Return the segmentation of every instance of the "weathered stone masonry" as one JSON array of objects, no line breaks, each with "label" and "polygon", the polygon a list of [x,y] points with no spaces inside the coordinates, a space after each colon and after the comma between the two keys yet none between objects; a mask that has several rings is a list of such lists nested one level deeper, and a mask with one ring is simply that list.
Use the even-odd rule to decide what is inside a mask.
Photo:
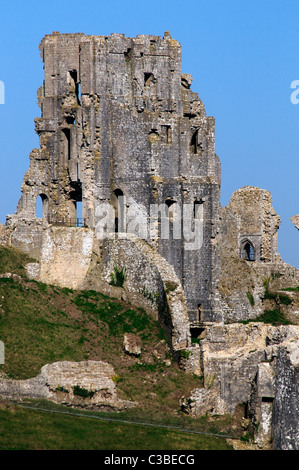
[{"label": "weathered stone masonry", "polygon": [[[121,232],[125,223],[122,211],[135,215],[135,207],[139,207],[148,225],[151,214],[150,205],[166,205],[170,211],[190,203],[193,216],[200,205],[203,219],[203,243],[200,250],[188,250],[183,234],[178,238],[163,239],[158,233],[149,233],[144,237],[172,265],[184,288],[190,320],[197,322],[199,304],[205,321],[219,320],[214,293],[217,285],[217,255],[213,240],[216,236],[219,207],[220,165],[214,149],[214,118],[206,116],[202,102],[190,88],[192,76],[181,73],[181,45],[166,32],[163,38],[140,35],[133,39],[117,33],[107,37],[78,34],[54,34],[45,36],[40,45],[45,74],[44,83],[37,93],[42,116],[34,121],[41,146],[30,154],[30,167],[25,176],[17,212],[17,218],[35,218],[36,198],[41,198],[43,205],[43,216],[50,224],[75,225],[78,217],[76,208],[82,200],[82,218],[87,228],[96,229],[103,203],[110,203],[116,210],[118,228]],[[119,208],[119,197],[125,198],[124,208]]]},{"label": "weathered stone masonry", "polygon": [[[24,178],[21,197],[15,214],[7,216],[6,227],[0,226],[0,242],[18,247],[37,259],[26,266],[29,276],[40,281],[80,289],[95,289],[143,307],[163,324],[173,353],[185,371],[204,376],[204,388],[194,390],[189,398],[184,397],[183,406],[195,416],[205,413],[233,413],[239,403],[244,404],[253,426],[260,423],[255,442],[261,449],[274,447],[278,449],[298,449],[298,385],[299,303],[296,289],[289,293],[291,306],[278,305],[294,324],[276,327],[255,323],[242,326],[241,321],[257,318],[267,308],[277,308],[277,299],[265,300],[265,280],[271,279],[273,290],[299,286],[299,270],[283,262],[277,251],[277,236],[280,220],[273,207],[270,193],[263,189],[247,186],[236,191],[226,207],[220,208],[220,163],[215,151],[215,126],[213,118],[207,116],[201,100],[191,89],[192,76],[181,72],[181,45],[166,32],[163,37],[138,35],[135,39],[116,33],[108,37],[53,33],[44,37],[40,45],[45,74],[44,82],[37,93],[42,116],[34,121],[41,145],[30,153],[30,166]],[[58,379],[70,388],[78,375],[84,383],[111,366],[99,364],[70,365],[62,363],[43,368],[38,377],[24,382],[0,381],[0,392],[6,396],[39,394],[57,400],[56,394],[47,385],[50,379],[55,391]],[[111,398],[102,396],[100,380],[95,403],[100,406],[116,405],[121,408],[132,404],[119,403],[110,378]],[[126,269],[126,279],[122,288],[110,286],[109,280],[115,267]],[[189,248],[198,227],[200,235],[194,250]],[[191,209],[187,214],[189,232],[185,230],[183,208]],[[42,202],[43,214],[39,217],[36,211],[36,201]],[[105,220],[107,207],[112,208],[113,219]],[[200,346],[191,343],[191,335],[201,338]],[[162,237],[165,222],[171,236]],[[298,228],[298,215],[291,219]],[[77,397],[69,396],[71,402],[77,403]],[[69,368],[75,371],[75,376],[69,374]],[[102,237],[103,221],[106,234]]]}]

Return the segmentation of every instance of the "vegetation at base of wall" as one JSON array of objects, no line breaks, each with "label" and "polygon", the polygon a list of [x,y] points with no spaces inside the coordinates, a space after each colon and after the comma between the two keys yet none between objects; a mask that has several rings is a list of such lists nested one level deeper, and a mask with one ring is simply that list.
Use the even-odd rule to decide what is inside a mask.
[{"label": "vegetation at base of wall", "polygon": [[[271,277],[265,279],[264,279],[263,283],[265,290],[263,299],[273,300],[284,305],[290,305],[292,302],[292,300],[288,295],[279,293],[274,291],[274,292],[269,290],[270,281],[271,281]],[[275,280],[275,276],[274,278],[272,277]]]},{"label": "vegetation at base of wall", "polygon": [[[182,396],[189,397],[192,390],[204,386],[202,377],[184,373],[173,359],[163,330],[158,322],[146,314],[143,309],[134,308],[129,304],[92,290],[77,291],[31,280],[27,277],[25,267],[30,258],[13,250],[5,251],[6,260],[1,265],[0,273],[7,273],[0,281],[0,339],[5,343],[5,364],[0,366],[0,374],[13,379],[25,379],[35,377],[43,365],[59,361],[72,361],[93,360],[106,362],[112,365],[115,373],[113,379],[117,385],[117,392],[120,399],[129,400],[139,403],[134,408],[115,414],[117,418],[122,417],[130,420],[164,425],[170,423],[175,426],[208,432],[226,433],[238,437],[245,431],[241,425],[241,417],[219,416],[194,419],[182,412],[180,402]],[[81,440],[80,423],[74,423],[74,434],[79,433],[73,440],[66,441],[65,432],[60,435],[41,415],[37,414],[34,421],[24,409],[18,423],[18,408],[14,409],[12,421],[8,411],[2,410],[0,402],[0,448],[39,449],[45,448],[58,449],[62,446],[80,448],[96,448],[99,444],[88,437],[93,425],[87,425],[83,433],[86,438]],[[123,339],[126,332],[134,333],[141,341],[141,354],[138,358],[125,353]],[[107,431],[107,442],[112,442],[116,450],[118,445],[128,450],[130,444],[125,438],[117,437],[117,445],[113,439],[116,428],[111,427],[111,431]],[[218,448],[217,438],[206,437],[206,444],[190,442],[190,448]],[[163,430],[151,442],[151,448],[159,448],[161,436],[166,436],[168,431]],[[147,436],[144,442],[131,441],[134,449],[147,445]],[[55,392],[70,393],[63,385],[58,385]],[[164,440],[163,449],[173,449],[172,444]],[[182,443],[187,441],[185,434],[180,437]],[[35,432],[35,426],[46,433]],[[42,406],[54,406],[50,401]],[[102,440],[101,448],[108,448]],[[29,433],[24,433],[25,422]],[[55,415],[55,424],[60,419]],[[14,278],[9,273],[17,273]],[[174,447],[180,449],[180,443]],[[42,439],[48,433],[48,438]]]},{"label": "vegetation at base of wall", "polygon": [[55,392],[69,393],[69,390],[65,388],[62,386],[57,386],[55,390]]},{"label": "vegetation at base of wall", "polygon": [[30,262],[34,262],[35,260],[29,257],[17,249],[13,247],[8,248],[4,246],[0,245],[0,273],[10,273],[20,275],[25,275],[26,271],[25,269],[25,265]]},{"label": "vegetation at base of wall", "polygon": [[[0,278],[0,338],[5,344],[5,364],[0,365],[0,373],[8,378],[17,379],[25,379],[37,376],[44,365],[59,361],[73,361],[96,360],[109,363],[114,367],[115,377],[120,398],[143,403],[141,412],[147,416],[152,413],[158,417],[167,416],[179,408],[179,400],[182,395],[188,395],[193,388],[203,386],[200,378],[185,374],[173,360],[164,331],[159,322],[151,318],[142,308],[135,308],[128,304],[93,290],[85,290],[79,291],[46,284],[28,279],[26,269],[22,268],[21,274],[14,278],[7,276]],[[124,347],[124,333],[134,333],[141,341],[141,355],[137,358],[126,354]],[[7,250],[7,262],[1,266],[5,273],[15,272],[20,265],[20,259],[13,250],[11,259]],[[23,254],[22,267],[29,259]],[[61,384],[57,391],[66,393]]]},{"label": "vegetation at base of wall", "polygon": [[261,322],[266,324],[270,324],[274,326],[285,325],[291,325],[292,323],[288,320],[286,318],[284,314],[280,311],[276,309],[273,310],[266,310],[259,316],[254,319],[246,320],[247,321],[242,321],[243,324],[247,324],[251,322]]},{"label": "vegetation at base of wall", "polygon": [[295,287],[290,287],[281,289],[281,290],[286,291],[295,292],[299,291],[299,286]]},{"label": "vegetation at base of wall", "polygon": [[117,287],[123,287],[124,283],[126,279],[126,273],[125,268],[123,268],[119,269],[116,265],[114,268],[114,272],[113,272],[110,274],[111,278],[110,285]]},{"label": "vegetation at base of wall", "polygon": [[191,353],[189,352],[191,351],[181,350],[180,353],[180,357],[186,359],[188,359],[189,358]]},{"label": "vegetation at base of wall", "polygon": [[245,443],[249,443],[254,441],[254,436],[252,432],[248,431],[246,431],[243,436],[240,437],[240,440]]},{"label": "vegetation at base of wall", "polygon": [[76,395],[85,398],[92,398],[96,392],[92,390],[88,390],[78,385],[76,385],[73,387],[73,391],[74,395]]}]

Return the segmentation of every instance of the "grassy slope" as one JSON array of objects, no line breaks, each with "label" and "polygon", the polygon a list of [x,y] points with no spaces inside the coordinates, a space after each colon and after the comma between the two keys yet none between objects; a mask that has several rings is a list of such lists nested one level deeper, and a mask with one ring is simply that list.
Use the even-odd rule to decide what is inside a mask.
[{"label": "grassy slope", "polygon": [[[5,343],[5,364],[0,367],[0,372],[11,378],[22,379],[36,376],[44,364],[64,360],[79,361],[88,359],[108,362],[114,366],[119,396],[122,398],[137,401],[140,406],[126,412],[127,417],[149,422],[168,423],[202,430],[240,435],[241,429],[231,417],[224,417],[196,420],[179,413],[180,399],[183,395],[187,396],[191,390],[202,385],[200,378],[181,371],[172,359],[160,325],[143,311],[94,291],[74,291],[32,281],[27,278],[23,267],[27,261],[26,256],[14,249],[8,249],[0,246],[0,273],[16,273],[14,278],[7,276],[0,278],[0,339]],[[132,332],[140,336],[142,343],[141,358],[129,357],[123,350],[123,337],[125,332]],[[30,412],[24,410],[12,415],[16,426],[15,416],[26,417],[31,423]],[[4,409],[2,419],[10,420],[8,410]],[[45,418],[45,428],[50,418]],[[171,361],[171,365],[166,365],[165,360]]]},{"label": "grassy slope", "polygon": [[0,450],[114,450],[207,450],[230,450],[231,448],[222,437],[218,437],[184,433],[178,430],[164,429],[125,423],[97,421],[96,419],[87,419],[83,417],[74,417],[26,409],[18,407],[5,406],[0,404]]}]

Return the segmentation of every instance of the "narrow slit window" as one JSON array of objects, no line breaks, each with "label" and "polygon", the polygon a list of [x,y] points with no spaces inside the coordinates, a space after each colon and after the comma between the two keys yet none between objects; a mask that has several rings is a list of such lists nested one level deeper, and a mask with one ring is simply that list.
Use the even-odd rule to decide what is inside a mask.
[{"label": "narrow slit window", "polygon": [[70,129],[67,128],[62,130],[63,140],[63,150],[66,161],[71,159],[71,142]]},{"label": "narrow slit window", "polygon": [[190,146],[190,152],[194,154],[197,154],[198,150],[198,130],[196,130],[193,134],[191,139]]}]

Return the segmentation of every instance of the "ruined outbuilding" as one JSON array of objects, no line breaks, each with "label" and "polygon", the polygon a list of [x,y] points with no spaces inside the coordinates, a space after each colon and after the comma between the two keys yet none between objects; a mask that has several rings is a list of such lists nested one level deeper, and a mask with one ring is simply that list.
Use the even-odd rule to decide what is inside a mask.
[{"label": "ruined outbuilding", "polygon": [[[30,165],[21,187],[22,195],[15,213],[7,217],[6,226],[0,229],[1,243],[15,245],[38,260],[26,266],[29,276],[41,281],[79,289],[92,288],[132,302],[160,320],[168,335],[173,354],[187,371],[204,376],[205,389],[194,392],[193,412],[232,412],[241,401],[266,430],[256,438],[261,446],[271,441],[271,424],[284,423],[284,428],[274,431],[276,448],[298,448],[298,430],[289,419],[290,409],[295,417],[299,410],[298,395],[294,393],[298,372],[298,360],[293,348],[299,345],[299,315],[295,295],[292,301],[292,325],[281,330],[244,326],[239,323],[257,318],[265,309],[265,289],[272,279],[276,290],[288,287],[295,288],[299,283],[299,271],[283,262],[277,251],[277,236],[280,220],[273,207],[270,192],[249,185],[234,193],[227,207],[220,207],[221,167],[215,151],[215,118],[207,116],[202,101],[191,89],[192,76],[181,72],[181,46],[167,31],[163,37],[139,35],[130,39],[121,34],[98,36],[53,33],[44,37],[40,44],[45,76],[37,95],[42,115],[34,121],[41,146],[30,153]],[[293,398],[283,403],[284,385],[292,374],[292,379],[288,386]],[[122,274],[122,284],[112,283],[114,274]],[[200,347],[192,342],[192,338],[201,339]],[[265,388],[263,380],[271,384]]]}]

